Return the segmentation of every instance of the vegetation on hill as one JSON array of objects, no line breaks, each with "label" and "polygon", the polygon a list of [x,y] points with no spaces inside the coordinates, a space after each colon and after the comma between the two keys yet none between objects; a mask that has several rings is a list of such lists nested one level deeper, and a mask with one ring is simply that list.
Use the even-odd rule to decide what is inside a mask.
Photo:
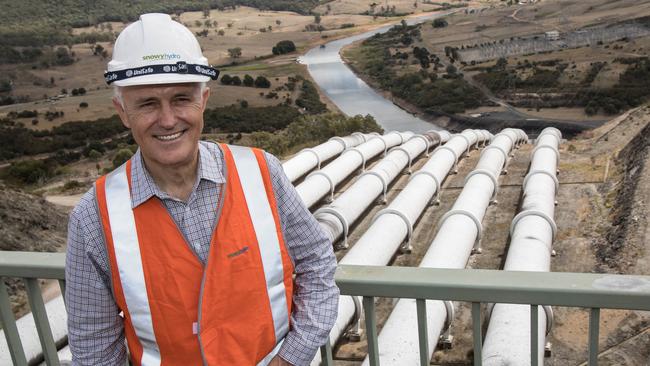
[{"label": "vegetation on hill", "polygon": [[304,115],[288,125],[285,129],[274,132],[263,132],[265,131],[254,132],[251,136],[253,145],[276,155],[283,155],[300,147],[311,146],[321,143],[334,136],[341,136],[348,135],[354,132],[361,132],[365,133],[376,132],[383,133],[382,129],[370,115],[364,116],[345,117],[343,115],[331,113],[316,115]]},{"label": "vegetation on hill", "polygon": [[[440,58],[423,47],[410,47],[420,36],[419,25],[409,27],[404,23],[392,28],[384,34],[378,34],[363,42],[358,51],[359,56],[354,59],[359,62],[355,66],[363,73],[369,76],[378,83],[380,88],[390,91],[395,96],[407,100],[426,111],[434,112],[439,111],[447,113],[460,113],[470,108],[476,108],[481,104],[483,97],[480,91],[467,83],[457,71],[456,67],[451,65],[443,70]],[[414,69],[413,65],[420,65]]]},{"label": "vegetation on hill", "polygon": [[212,0],[208,1],[190,0],[179,0],[165,1],[145,0],[131,1],[127,4],[118,0],[72,0],[64,2],[49,0],[43,1],[28,0],[9,4],[5,0],[0,13],[0,45],[19,46],[36,46],[70,44],[93,41],[83,39],[89,37],[102,41],[109,40],[104,38],[114,36],[110,28],[105,32],[95,32],[84,35],[73,35],[70,28],[90,26],[103,22],[114,21],[127,22],[135,20],[141,13],[160,12],[169,14],[212,9],[225,9],[240,6],[249,6],[265,10],[282,10],[293,11],[303,14],[308,14],[312,8],[318,4],[318,0]]},{"label": "vegetation on hill", "polygon": [[[562,84],[558,81],[567,68],[569,64],[550,60],[534,63],[525,62],[514,67],[508,67],[506,59],[500,59],[495,66],[486,68],[474,78],[493,91],[505,97],[510,93],[517,93],[534,92],[540,94],[540,100],[535,102],[539,107],[583,107],[586,114],[591,115],[601,112],[610,115],[617,114],[624,110],[640,105],[650,97],[650,60],[646,57],[618,59],[614,61],[628,66],[620,75],[617,83],[611,87],[605,88],[595,87],[591,85],[602,69],[607,66],[607,62],[593,62],[583,78],[578,84]],[[529,101],[515,102],[516,105],[530,107]],[[546,94],[551,95],[562,94],[561,98],[550,99]],[[528,76],[524,78],[519,74],[517,70],[525,70]]]}]

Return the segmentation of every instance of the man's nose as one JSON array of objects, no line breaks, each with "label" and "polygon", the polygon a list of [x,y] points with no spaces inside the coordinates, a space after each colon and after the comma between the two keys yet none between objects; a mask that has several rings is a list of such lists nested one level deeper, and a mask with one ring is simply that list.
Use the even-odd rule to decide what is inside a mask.
[{"label": "man's nose", "polygon": [[170,129],[174,127],[176,122],[175,114],[173,109],[169,103],[161,103],[161,106],[159,120],[159,124],[164,128]]}]

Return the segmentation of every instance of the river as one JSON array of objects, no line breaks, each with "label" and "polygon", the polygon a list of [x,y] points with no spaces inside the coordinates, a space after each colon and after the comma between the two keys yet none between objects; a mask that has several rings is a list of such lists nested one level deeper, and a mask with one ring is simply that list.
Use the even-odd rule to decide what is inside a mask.
[{"label": "river", "polygon": [[[354,42],[368,38],[376,34],[388,31],[395,24],[392,24],[364,33],[330,42],[324,46],[315,47],[299,58],[299,62],[306,65],[311,76],[331,101],[344,113],[349,116],[371,114],[385,130],[410,131],[420,133],[432,130],[440,130],[441,128],[432,123],[420,119],[399,107],[379,94],[354,74],[341,58],[339,53],[341,48]],[[416,17],[407,20],[408,25],[415,24],[449,14],[445,12]]]}]

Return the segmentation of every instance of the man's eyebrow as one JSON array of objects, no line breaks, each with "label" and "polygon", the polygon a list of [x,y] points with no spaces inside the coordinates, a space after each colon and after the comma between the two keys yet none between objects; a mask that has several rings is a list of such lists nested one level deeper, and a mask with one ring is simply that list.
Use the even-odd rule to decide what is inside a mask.
[{"label": "man's eyebrow", "polygon": [[144,96],[146,97],[141,97],[136,99],[135,102],[135,104],[139,105],[140,104],[144,104],[144,103],[157,101],[157,98],[149,96]]}]

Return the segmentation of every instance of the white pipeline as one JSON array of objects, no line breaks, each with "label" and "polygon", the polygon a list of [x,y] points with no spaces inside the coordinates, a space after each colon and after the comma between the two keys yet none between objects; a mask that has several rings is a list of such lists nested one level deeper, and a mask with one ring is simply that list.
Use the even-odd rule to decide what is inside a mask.
[{"label": "white pipeline", "polygon": [[[482,151],[480,159],[475,169],[466,177],[463,189],[451,210],[441,218],[438,231],[419,267],[440,268],[464,268],[473,249],[480,250],[481,223],[486,210],[490,202],[495,199],[498,187],[498,178],[504,168],[511,150],[518,144],[528,141],[522,130],[506,129],[494,137],[491,144]],[[415,300],[401,299],[397,303],[378,337],[381,363],[385,365],[412,365],[419,364],[418,332],[414,331],[417,327],[417,320]],[[448,317],[445,302],[427,300],[427,325],[429,345],[428,349],[433,352]],[[363,365],[369,365],[367,356]]]},{"label": "white pipeline", "polygon": [[372,203],[377,197],[381,196],[384,203],[386,202],[386,195],[388,187],[393,180],[406,168],[410,171],[412,162],[421,154],[426,151],[428,153],[430,149],[449,139],[450,135],[446,133],[438,133],[433,131],[420,135],[416,135],[400,146],[393,149],[371,169],[361,174],[357,180],[330,204],[316,211],[315,215],[320,224],[329,232],[334,243],[343,235],[343,247],[347,247],[347,236],[350,227]]},{"label": "white pipeline", "polygon": [[283,169],[292,183],[313,169],[320,169],[321,163],[325,162],[349,148],[354,147],[368,140],[376,134],[364,134],[357,132],[349,136],[343,137],[333,137],[326,142],[311,148],[304,149],[282,164]]},{"label": "white pipeline", "polygon": [[[536,145],[532,155],[530,169],[523,183],[523,198],[521,210],[514,218],[511,225],[511,239],[504,270],[517,271],[549,271],[553,240],[557,229],[553,218],[554,214],[555,199],[558,187],[556,173],[559,160],[559,146],[562,132],[554,128],[545,128],[536,141]],[[491,313],[483,349],[483,364],[489,366],[512,365],[530,365],[530,305],[496,304]],[[538,324],[538,356],[539,364],[543,364],[545,338],[552,319],[547,319],[547,315],[552,315],[548,307],[546,312],[539,311]]]},{"label": "white pipeline", "polygon": [[[492,136],[488,131],[466,130],[460,134],[452,136],[446,144],[436,149],[423,167],[412,175],[409,182],[389,206],[378,213],[373,223],[363,235],[339,262],[340,264],[367,265],[386,265],[402,243],[410,241],[413,225],[428,205],[436,199],[442,183],[447,175],[454,170],[459,159],[473,146],[490,140]],[[351,296],[343,296],[339,299],[338,316],[330,335],[330,341],[333,345],[343,333],[355,314],[355,306]],[[321,361],[318,353],[310,365],[318,365]]]},{"label": "white pipeline", "polygon": [[376,136],[372,137],[365,142],[357,146],[346,150],[337,158],[323,168],[308,175],[303,182],[296,187],[298,193],[305,203],[307,207],[311,207],[321,199],[327,195],[332,199],[336,185],[340,183],[356,170],[360,168],[364,169],[367,161],[381,153],[385,152],[392,147],[402,144],[414,135],[410,132],[397,132],[393,131],[381,136]]}]

